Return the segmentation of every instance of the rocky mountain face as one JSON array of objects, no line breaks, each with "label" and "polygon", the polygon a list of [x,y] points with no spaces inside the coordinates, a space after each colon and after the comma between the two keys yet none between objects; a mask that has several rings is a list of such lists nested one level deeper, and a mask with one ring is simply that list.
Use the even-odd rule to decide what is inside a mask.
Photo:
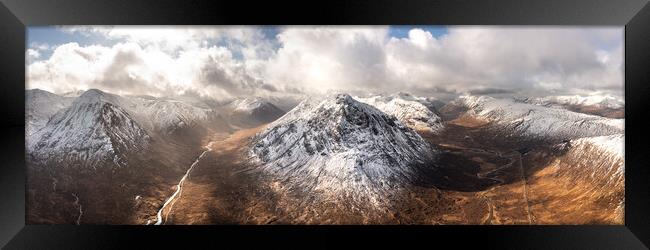
[{"label": "rocky mountain face", "polygon": [[414,181],[418,178],[417,171],[433,161],[435,152],[431,148],[416,132],[391,115],[385,113],[374,107],[358,101],[346,94],[339,94],[320,100],[306,100],[281,118],[269,125],[252,139],[250,154],[260,167],[268,173],[282,180],[286,180],[283,184],[295,188],[313,191],[327,197],[347,197],[360,203],[368,203],[380,206],[383,197],[397,187]]},{"label": "rocky mountain face", "polygon": [[112,96],[96,90],[90,90],[75,99],[71,106],[55,114],[43,128],[28,138],[28,153],[36,162],[88,166],[96,167],[108,164],[114,164],[118,166],[124,166],[128,164],[125,160],[127,155],[145,149],[150,138],[146,131],[136,123],[130,114],[116,104],[116,99]]},{"label": "rocky mountain face", "polygon": [[97,166],[101,163],[120,165],[126,165],[126,154],[143,151],[155,137],[162,140],[175,140],[179,143],[189,143],[193,140],[199,142],[208,131],[229,131],[229,127],[222,115],[210,108],[202,107],[173,99],[131,96],[120,96],[93,89],[84,92],[79,97],[66,97],[39,90],[28,90],[26,109],[26,137],[28,154],[32,155],[35,161],[45,163],[41,161]]}]

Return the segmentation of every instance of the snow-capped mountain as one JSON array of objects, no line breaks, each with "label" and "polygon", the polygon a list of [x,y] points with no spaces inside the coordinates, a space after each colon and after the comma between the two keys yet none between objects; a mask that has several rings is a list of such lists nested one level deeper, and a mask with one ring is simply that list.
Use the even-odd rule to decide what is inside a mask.
[{"label": "snow-capped mountain", "polygon": [[82,94],[86,92],[86,90],[79,90],[75,91],[72,91],[66,92],[62,94],[61,95],[61,96],[68,97],[78,97],[82,95]]},{"label": "snow-capped mountain", "polygon": [[367,98],[358,98],[359,101],[369,104],[388,114],[395,116],[404,124],[416,130],[427,130],[431,132],[435,132],[442,128],[441,118],[429,107],[425,106],[427,100],[423,98],[418,98],[406,93],[397,93],[399,94],[384,96],[380,95]]},{"label": "snow-capped mountain", "polygon": [[127,111],[117,105],[117,97],[97,90],[89,90],[74,100],[71,106],[55,114],[49,121],[44,128],[35,133],[28,141],[28,153],[34,160],[44,163],[55,163],[69,165],[77,165],[97,167],[106,164],[114,164],[120,166],[125,166],[128,155],[139,152],[146,148],[150,138],[146,131],[140,127]]},{"label": "snow-capped mountain", "polygon": [[286,95],[276,96],[267,96],[262,98],[267,102],[271,103],[280,109],[284,111],[287,111],[292,109],[298,105],[302,100],[309,98],[308,96],[300,94],[284,94]]},{"label": "snow-capped mountain", "polygon": [[501,130],[508,135],[515,134],[521,134],[527,136],[542,138],[565,139],[572,139],[586,137],[620,134],[624,132],[624,119],[614,119],[578,113],[562,109],[558,109],[518,102],[513,99],[501,99],[485,96],[462,96],[454,101],[452,105],[462,106],[468,109],[468,114],[487,121],[498,126]]},{"label": "snow-capped mountain", "polygon": [[624,107],[624,101],[622,98],[618,98],[612,95],[590,95],[586,96],[576,95],[567,95],[563,96],[553,96],[534,98],[528,98],[523,101],[528,103],[547,106],[562,105],[590,106],[595,106],[601,108],[619,109]]},{"label": "snow-capped mountain", "polygon": [[358,101],[346,94],[339,94],[320,100],[306,100],[255,136],[252,140],[250,153],[262,169],[275,176],[288,181],[283,184],[303,189],[309,189],[328,196],[346,197],[362,203],[381,204],[381,196],[402,184],[415,180],[417,169],[431,162],[435,153],[430,147],[415,131],[401,123],[398,119],[381,111],[374,107]]},{"label": "snow-capped mountain", "polygon": [[227,105],[226,109],[230,114],[231,123],[237,126],[252,127],[273,121],[282,116],[285,112],[280,109],[273,104],[257,97],[237,99]]},{"label": "snow-capped mountain", "polygon": [[184,102],[176,100],[163,98],[129,97],[119,97],[120,105],[130,113],[145,128],[150,131],[166,133],[164,134],[172,133],[180,129],[199,126],[210,127],[217,124],[222,126],[224,123],[223,119],[217,112],[210,108],[200,107]]},{"label": "snow-capped mountain", "polygon": [[39,89],[34,89],[30,90],[26,90],[26,105],[25,109],[26,127],[26,135],[29,136],[44,127],[52,116],[58,111],[70,106],[74,98],[61,96]]},{"label": "snow-capped mountain", "polygon": [[428,108],[435,113],[437,113],[437,110],[442,107],[445,103],[433,97],[426,97],[416,96],[406,92],[398,92],[396,93],[388,96],[388,97],[393,98],[399,98],[408,101],[415,101],[420,103],[424,105]]}]

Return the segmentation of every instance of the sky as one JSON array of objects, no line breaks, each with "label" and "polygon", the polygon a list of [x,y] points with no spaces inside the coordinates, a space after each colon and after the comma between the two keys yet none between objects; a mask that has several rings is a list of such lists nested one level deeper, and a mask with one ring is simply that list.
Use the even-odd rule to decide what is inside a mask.
[{"label": "sky", "polygon": [[623,27],[563,26],[338,26],[47,26],[29,28],[26,47],[27,89],[37,88],[60,94],[93,88],[119,94],[163,96],[195,96],[219,99],[246,96],[316,95],[333,92],[366,93],[389,93],[401,91],[423,96],[477,94],[524,95],[528,96],[609,94],[623,96]]}]

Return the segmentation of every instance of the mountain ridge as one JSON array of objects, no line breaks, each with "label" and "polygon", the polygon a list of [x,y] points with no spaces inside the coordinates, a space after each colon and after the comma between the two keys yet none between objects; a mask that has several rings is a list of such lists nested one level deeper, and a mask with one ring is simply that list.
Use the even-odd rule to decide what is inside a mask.
[{"label": "mountain ridge", "polygon": [[[268,173],[282,179],[294,179],[284,183],[295,188],[313,190],[327,197],[349,196],[360,204],[368,202],[376,206],[381,206],[381,196],[397,187],[416,181],[418,168],[432,162],[434,158],[434,152],[430,147],[416,132],[404,125],[392,115],[387,115],[376,108],[356,100],[346,94],[339,94],[320,100],[306,100],[252,138],[250,155],[259,166]],[[308,183],[307,187],[299,183]]]}]

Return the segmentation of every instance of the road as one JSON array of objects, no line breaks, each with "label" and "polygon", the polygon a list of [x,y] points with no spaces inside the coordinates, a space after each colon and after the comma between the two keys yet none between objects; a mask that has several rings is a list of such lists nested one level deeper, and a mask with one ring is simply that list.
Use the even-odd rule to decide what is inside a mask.
[{"label": "road", "polygon": [[[440,144],[441,146],[464,150],[469,151],[476,153],[483,153],[492,154],[502,158],[503,157],[510,158],[511,162],[503,165],[495,169],[485,173],[478,173],[477,177],[484,179],[488,179],[496,181],[501,184],[503,184],[504,180],[496,178],[490,177],[486,177],[491,173],[496,172],[508,167],[512,164],[518,163],[520,172],[521,179],[523,187],[523,197],[526,205],[525,206],[528,222],[529,224],[533,224],[534,220],[531,209],[527,194],[528,192],[528,188],[527,181],[524,168],[523,169],[522,154],[517,151],[511,151],[506,153],[502,153],[498,151],[487,150],[478,148],[472,148],[464,147],[456,145],[444,144]],[[492,188],[481,193],[480,196],[484,198],[488,206],[489,212],[488,218],[486,219],[485,223],[491,223],[493,216],[494,211],[491,199],[485,195],[486,192],[490,192],[493,188]]]},{"label": "road", "polygon": [[520,153],[515,151],[517,153],[519,161],[520,170],[523,186],[523,193],[524,199],[526,203],[526,210],[529,223],[529,224],[533,224],[533,219],[531,211],[530,205],[527,194],[527,181],[522,161],[522,157]]},{"label": "road", "polygon": [[[173,204],[175,203],[176,199],[181,197],[182,192],[182,188],[185,181],[189,176],[191,172],[205,154],[212,150],[212,146],[214,142],[213,140],[204,147],[205,149],[190,166],[184,175],[176,186],[176,190],[166,201],[157,213],[157,222],[153,225],[160,225],[164,224],[167,219],[173,208]],[[169,209],[163,221],[163,215],[162,217],[163,212],[168,205],[170,205]]]},{"label": "road", "polygon": [[488,213],[488,217],[484,222],[483,224],[491,225],[492,224],[492,220],[494,216],[494,210],[493,206],[492,201],[490,198],[485,195],[485,192],[481,192],[480,196],[484,199],[485,199],[486,203],[488,206],[489,211]]}]

